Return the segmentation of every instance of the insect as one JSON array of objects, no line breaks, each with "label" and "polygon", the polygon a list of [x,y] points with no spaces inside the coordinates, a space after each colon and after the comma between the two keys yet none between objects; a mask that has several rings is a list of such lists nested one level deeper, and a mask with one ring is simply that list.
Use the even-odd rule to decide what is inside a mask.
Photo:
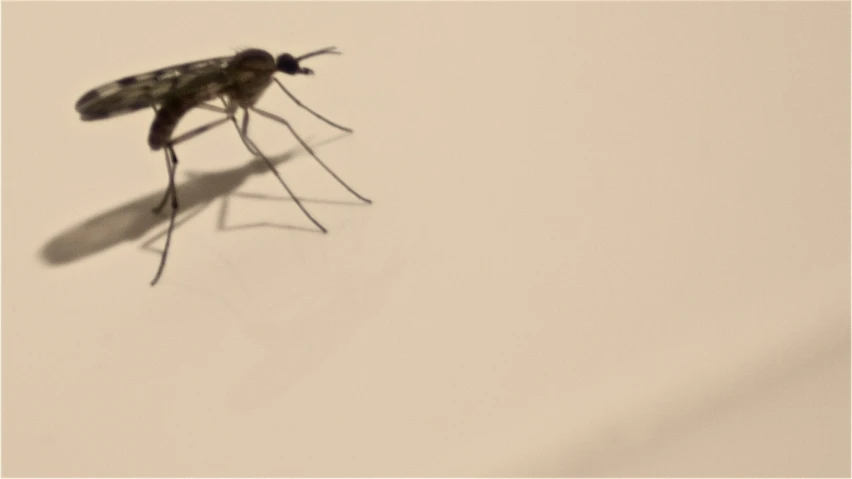
[{"label": "insect", "polygon": [[[170,199],[171,216],[159,265],[151,284],[155,285],[163,273],[179,206],[175,183],[175,173],[179,161],[173,147],[228,122],[234,125],[243,143],[250,153],[262,159],[306,217],[323,233],[328,232],[308,211],[284,181],[271,161],[248,136],[249,111],[284,125],[310,155],[339,183],[354,196],[368,205],[373,202],[356,192],[327,166],[284,118],[256,107],[255,103],[274,81],[294,103],[334,128],[350,133],[353,131],[328,119],[301,103],[274,75],[279,72],[291,75],[313,75],[313,70],[301,66],[300,62],[314,56],[341,53],[333,46],[295,57],[287,52],[276,57],[262,49],[247,49],[230,56],[213,58],[162,68],[149,72],[122,78],[90,90],[77,101],[75,108],[83,121],[101,120],[151,107],[155,113],[149,132],[148,143],[152,150],[164,150],[168,175],[168,185],[162,199],[152,210],[158,215]],[[209,110],[224,116],[175,137],[174,132],[181,118],[193,108]],[[235,114],[242,109],[242,120],[239,125]],[[223,106],[210,103],[219,100]]]}]

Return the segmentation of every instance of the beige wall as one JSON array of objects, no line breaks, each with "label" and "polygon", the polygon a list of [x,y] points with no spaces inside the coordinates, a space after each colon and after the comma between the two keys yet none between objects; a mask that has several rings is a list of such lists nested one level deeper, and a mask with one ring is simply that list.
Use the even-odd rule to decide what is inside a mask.
[{"label": "beige wall", "polygon": [[[338,475],[837,476],[850,475],[850,212],[849,3],[642,3],[190,3],[2,4],[3,475],[284,476]],[[190,218],[177,229],[165,274],[157,288],[149,288],[163,238],[139,248],[166,225],[148,212],[167,184],[162,155],[145,145],[151,111],[89,124],[80,121],[72,106],[87,89],[123,76],[254,46],[299,54],[332,44],[346,54],[310,59],[317,76],[282,79],[305,104],[356,131],[346,138],[297,108],[274,85],[261,101],[261,107],[287,117],[332,168],[376,204],[362,207],[300,151],[278,169],[330,233],[317,235],[269,173],[255,174],[235,132],[228,125],[179,147],[178,191]],[[252,136],[269,154],[280,155],[296,145],[283,127],[253,118]],[[201,111],[188,117],[182,128],[215,116]]]}]

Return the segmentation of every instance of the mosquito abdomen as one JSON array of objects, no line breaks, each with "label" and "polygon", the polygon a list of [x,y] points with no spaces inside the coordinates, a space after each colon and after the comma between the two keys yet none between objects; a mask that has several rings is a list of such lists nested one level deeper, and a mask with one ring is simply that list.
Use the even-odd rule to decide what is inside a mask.
[{"label": "mosquito abdomen", "polygon": [[186,113],[198,103],[194,98],[186,99],[175,98],[161,105],[155,116],[149,132],[148,143],[152,150],[159,150],[169,143],[179,121]]}]

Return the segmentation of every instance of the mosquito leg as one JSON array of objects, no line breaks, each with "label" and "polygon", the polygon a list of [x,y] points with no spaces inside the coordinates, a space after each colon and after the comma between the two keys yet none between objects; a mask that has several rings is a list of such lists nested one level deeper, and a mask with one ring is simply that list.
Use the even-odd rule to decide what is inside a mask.
[{"label": "mosquito leg", "polygon": [[[168,200],[170,195],[173,188],[173,179],[174,181],[172,161],[167,151],[164,151],[168,175],[169,175],[169,183],[167,187],[163,197],[159,203],[151,210],[155,214],[159,214],[162,210]],[[158,113],[158,109],[155,105],[151,105],[156,115]]]},{"label": "mosquito leg", "polygon": [[168,174],[169,178],[169,182],[165,191],[162,199],[156,207],[152,210],[154,214],[159,214],[162,210],[169,198],[171,193],[174,189],[174,169],[176,166],[176,157],[174,163],[167,150],[164,150]]},{"label": "mosquito leg", "polygon": [[195,107],[199,109],[204,109],[210,111],[216,112],[218,113],[229,114],[228,110],[225,108],[220,107],[213,105],[205,103],[200,104]]},{"label": "mosquito leg", "polygon": [[313,115],[317,118],[334,127],[352,134],[353,130],[347,127],[342,126],[326,118],[303,104],[292,94],[286,88],[277,78],[273,77],[273,79],[290,98],[293,102]]},{"label": "mosquito leg", "polygon": [[326,228],[319,223],[308,211],[302,204],[298,197],[292,191],[280,175],[274,165],[268,157],[262,153],[259,149],[247,135],[248,127],[248,110],[244,109],[242,128],[237,127],[235,118],[233,121],[238,133],[249,152],[260,157],[266,164],[273,173],[302,212],[316,227],[324,233],[327,233]]},{"label": "mosquito leg", "polygon": [[247,116],[244,111],[243,124],[242,130],[237,122],[235,117],[231,119],[244,145],[249,151],[252,154],[261,158],[263,155],[257,148],[255,144],[249,139],[247,135],[248,125],[248,120]]},{"label": "mosquito leg", "polygon": [[[168,143],[173,146],[188,140],[208,131],[228,121],[232,116],[213,121],[189,131],[172,140]],[[169,185],[162,199],[159,203],[153,210],[154,214],[159,214],[168,200],[170,193],[174,188],[174,166],[177,162],[177,157],[173,155],[171,157],[166,150],[166,160],[169,173]],[[217,107],[209,106],[212,111],[220,112]]]},{"label": "mosquito leg", "polygon": [[229,116],[208,123],[187,132],[169,141],[169,145],[174,146],[180,143],[184,142],[223,124],[230,120],[233,117]]},{"label": "mosquito leg", "polygon": [[371,200],[359,194],[347,184],[337,175],[321,160],[301,137],[295,131],[288,121],[276,115],[259,109],[255,107],[250,107],[251,110],[267,118],[285,125],[302,146],[330,175],[348,191],[356,197],[365,203],[372,204]]},{"label": "mosquito leg", "polygon": [[[174,228],[175,231],[184,224],[190,221],[199,214],[209,207],[210,201],[194,206],[188,210],[185,207],[180,210],[182,217],[176,218]],[[140,245],[140,249],[147,251],[155,252],[159,255],[162,254],[162,250],[151,246],[167,235],[167,230],[164,230],[149,238]]]},{"label": "mosquito leg", "polygon": [[[250,153],[256,156],[264,156],[256,148],[253,143],[251,144],[246,141],[246,134],[247,130],[244,129],[242,134],[234,114],[230,118],[239,135],[241,140]],[[221,109],[226,112],[229,105],[224,97],[219,97],[225,107],[226,108]],[[247,120],[244,116],[244,124],[247,124]]]},{"label": "mosquito leg", "polygon": [[166,150],[167,160],[171,159],[170,178],[170,182],[169,187],[170,195],[167,192],[167,197],[171,196],[171,206],[172,208],[170,220],[166,236],[165,245],[161,256],[161,260],[155,275],[150,284],[153,286],[157,283],[164,269],[170,245],[173,230],[175,225],[175,221],[178,209],[178,200],[174,180],[174,176],[178,161],[172,145],[166,145]]}]

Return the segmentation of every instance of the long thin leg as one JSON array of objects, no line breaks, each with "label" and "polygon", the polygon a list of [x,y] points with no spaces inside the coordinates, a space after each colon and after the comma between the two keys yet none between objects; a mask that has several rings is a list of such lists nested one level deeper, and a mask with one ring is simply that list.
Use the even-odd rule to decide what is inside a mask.
[{"label": "long thin leg", "polygon": [[230,116],[212,121],[208,123],[187,132],[169,141],[169,145],[174,146],[180,143],[184,142],[223,124],[230,120],[233,117]]},{"label": "long thin leg", "polygon": [[[177,166],[178,161],[175,153],[171,145],[166,145],[167,154],[167,160],[171,159],[170,180],[169,188],[171,192],[171,200],[172,211],[166,237],[165,245],[161,256],[161,260],[155,275],[150,284],[153,286],[157,283],[164,269],[171,241],[172,234],[178,209],[178,200],[174,183],[174,176]],[[168,158],[169,154],[172,158]]]},{"label": "long thin leg", "polygon": [[[164,150],[168,176],[169,176],[169,182],[162,198],[158,205],[153,208],[152,211],[155,214],[159,214],[162,210],[169,198],[173,188],[174,174],[173,176],[172,160],[169,155],[167,151]],[[159,112],[156,106],[152,105],[155,115]]]},{"label": "long thin leg", "polygon": [[372,201],[361,195],[354,190],[328,167],[314,152],[302,138],[298,135],[289,122],[279,116],[273,114],[259,109],[255,107],[248,107],[253,111],[267,118],[285,125],[306,151],[337,181],[348,191],[356,197],[365,203],[372,204]]},{"label": "long thin leg", "polygon": [[168,150],[164,149],[166,163],[169,180],[169,182],[162,198],[158,205],[152,209],[154,214],[159,214],[165,205],[174,189],[174,169],[177,163],[173,163],[173,159],[169,156]]},{"label": "long thin leg", "polygon": [[[188,210],[183,207],[180,211],[183,217],[175,219],[174,231],[186,223],[209,207],[211,203],[209,201],[195,206]],[[143,243],[140,246],[141,249],[148,251],[156,252],[158,254],[162,254],[162,250],[158,248],[154,248],[152,245],[167,235],[167,230],[164,230],[149,238]]]},{"label": "long thin leg", "polygon": [[240,138],[244,145],[249,151],[251,153],[256,156],[263,156],[263,154],[259,151],[254,143],[249,139],[247,135],[248,129],[248,120],[247,115],[245,109],[242,123],[243,127],[241,129],[236,120],[236,117],[232,118],[232,122],[236,129]]},{"label": "long thin leg", "polygon": [[[201,103],[195,107],[199,109],[204,109],[218,113],[229,114],[229,112],[227,109],[213,105],[205,103]],[[224,99],[222,99],[222,100],[224,104]]]},{"label": "long thin leg", "polygon": [[290,98],[293,102],[313,115],[317,118],[338,129],[351,133],[354,131],[347,127],[338,124],[326,118],[303,104],[292,94],[286,88],[277,78],[273,77],[273,79]]},{"label": "long thin leg", "polygon": [[[169,175],[169,183],[166,191],[161,201],[154,209],[154,213],[159,213],[170,197],[172,209],[164,247],[158,268],[150,284],[154,286],[162,275],[166,262],[179,206],[175,183],[175,176],[178,159],[173,147],[178,144],[186,141],[208,131],[233,119],[233,112],[212,105],[202,104],[201,108],[221,113],[226,113],[226,117],[204,124],[170,140],[164,147],[166,162]],[[154,108],[155,114],[158,109]]]},{"label": "long thin leg", "polygon": [[[209,122],[171,140],[169,144],[173,146],[188,140],[208,131],[224,123],[233,118],[233,115],[227,117]],[[163,197],[156,207],[152,208],[155,215],[160,213],[168,200],[170,192],[174,190],[174,173],[173,162],[176,166],[177,161],[177,157],[173,155],[170,157],[169,153],[164,149],[167,167],[169,174],[169,184]],[[227,114],[227,111],[211,105],[205,105],[209,110]]]},{"label": "long thin leg", "polygon": [[302,204],[296,195],[292,191],[280,175],[271,160],[264,154],[260,150],[247,135],[248,127],[248,111],[244,109],[242,129],[237,126],[235,118],[233,121],[238,133],[249,152],[260,157],[274,174],[290,196],[303,213],[316,227],[324,233],[327,233],[327,229],[315,219]]}]

